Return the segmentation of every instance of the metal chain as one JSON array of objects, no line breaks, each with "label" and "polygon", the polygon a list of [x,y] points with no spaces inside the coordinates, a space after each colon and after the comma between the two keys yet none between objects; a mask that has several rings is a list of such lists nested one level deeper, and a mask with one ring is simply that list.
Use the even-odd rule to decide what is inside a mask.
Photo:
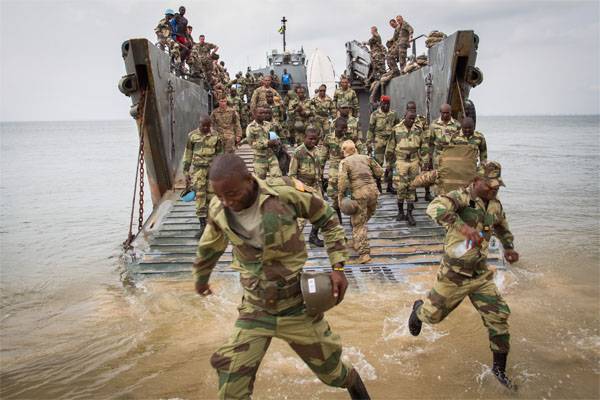
[{"label": "metal chain", "polygon": [[425,79],[426,91],[426,116],[428,124],[428,125],[431,123],[430,118],[431,120],[430,111],[431,102],[432,88],[432,76],[429,72]]},{"label": "metal chain", "polygon": [[168,83],[169,102],[170,122],[171,149],[171,158],[175,158],[175,153],[174,132],[175,119],[174,112],[174,97],[173,95],[175,91],[171,80],[169,80]]},{"label": "metal chain", "polygon": [[140,138],[139,161],[139,206],[138,229],[138,233],[142,230],[144,215],[144,162],[145,164],[144,155],[144,136],[143,132],[140,132]]}]

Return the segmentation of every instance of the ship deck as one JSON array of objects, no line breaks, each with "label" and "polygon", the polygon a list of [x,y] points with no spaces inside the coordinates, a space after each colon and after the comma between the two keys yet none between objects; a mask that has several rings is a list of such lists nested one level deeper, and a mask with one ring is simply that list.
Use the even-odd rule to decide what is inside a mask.
[{"label": "ship deck", "polygon": [[[414,273],[430,272],[437,267],[442,254],[444,230],[425,214],[427,204],[423,199],[423,192],[419,192],[414,214],[417,225],[410,227],[406,221],[395,222],[397,211],[395,195],[384,193],[379,198],[377,211],[368,223],[368,236],[370,241],[372,262],[363,265],[356,263],[358,256],[353,249],[349,249],[350,258],[346,264],[346,274],[351,281],[363,274],[379,280],[394,281],[406,281],[408,276]],[[176,276],[190,276],[198,240],[196,236],[200,228],[198,219],[195,214],[195,204],[183,202],[174,195],[166,207],[162,207],[162,216],[154,221],[150,218],[146,225],[150,224],[151,229],[145,228],[134,243],[135,250],[127,268],[129,274],[135,280],[153,277]],[[308,248],[308,258],[304,270],[326,270],[330,268],[326,251],[322,248],[313,248],[308,243],[310,224],[306,225],[304,232]],[[230,245],[220,259],[215,269],[215,273],[235,273],[230,266],[232,257]],[[489,262],[499,268],[503,268],[500,250],[490,251]],[[247,145],[241,147],[238,153],[251,168],[252,152]],[[351,238],[350,218],[343,215],[343,226],[348,237]]]}]

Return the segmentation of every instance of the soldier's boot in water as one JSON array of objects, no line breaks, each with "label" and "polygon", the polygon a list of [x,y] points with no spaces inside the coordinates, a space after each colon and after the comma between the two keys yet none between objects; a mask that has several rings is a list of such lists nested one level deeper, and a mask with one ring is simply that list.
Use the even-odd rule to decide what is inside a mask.
[{"label": "soldier's boot in water", "polygon": [[404,213],[404,202],[402,201],[398,201],[398,213],[396,217],[396,221],[401,221],[406,220],[406,217]]},{"label": "soldier's boot in water", "polygon": [[508,389],[513,391],[517,391],[517,385],[512,383],[512,382],[506,375],[507,353],[503,353],[493,352],[493,361],[492,372],[499,382]]},{"label": "soldier's boot in water", "polygon": [[383,193],[382,190],[381,178],[376,178],[376,185],[379,192],[381,194]]},{"label": "soldier's boot in water", "polygon": [[412,213],[414,209],[414,203],[410,202],[408,202],[407,205],[407,212],[406,219],[408,223],[409,226],[415,226],[416,224],[416,222]]},{"label": "soldier's boot in water", "polygon": [[387,183],[386,193],[396,194],[396,191],[393,186],[393,174],[392,170],[388,168],[388,169],[385,170],[384,179]]},{"label": "soldier's boot in water", "polygon": [[430,202],[434,199],[433,198],[430,191],[430,187],[425,187],[425,198],[424,196],[425,201]]},{"label": "soldier's boot in water", "polygon": [[421,299],[414,302],[408,323],[408,327],[411,335],[416,336],[420,334],[422,326],[422,321],[418,318],[417,313],[417,309],[424,303]]},{"label": "soldier's boot in water", "polygon": [[198,239],[201,238],[205,229],[206,225],[206,217],[199,217],[200,227],[200,229],[196,236],[194,237]]},{"label": "soldier's boot in water", "polygon": [[342,221],[342,214],[340,209],[338,208],[334,208],[338,216],[339,222],[341,226],[343,222]]},{"label": "soldier's boot in water", "polygon": [[315,246],[316,247],[324,247],[324,243],[323,240],[319,239],[318,234],[319,229],[313,226],[312,225],[311,231],[309,237],[309,243]]},{"label": "soldier's boot in water", "polygon": [[364,384],[357,370],[353,369],[350,373],[356,375],[353,377],[353,381],[351,385],[347,387],[349,393],[352,400],[370,400],[370,397]]}]

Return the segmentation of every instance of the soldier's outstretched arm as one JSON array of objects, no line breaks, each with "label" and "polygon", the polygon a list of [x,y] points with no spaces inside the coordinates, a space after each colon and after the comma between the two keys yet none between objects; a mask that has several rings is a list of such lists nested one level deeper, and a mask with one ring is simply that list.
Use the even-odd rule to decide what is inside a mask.
[{"label": "soldier's outstretched arm", "polygon": [[209,278],[211,273],[219,259],[224,252],[228,244],[228,239],[220,228],[209,217],[203,234],[198,244],[196,258],[193,264],[193,275],[195,282],[195,287],[197,292],[202,295],[206,295],[212,293],[208,284]]}]

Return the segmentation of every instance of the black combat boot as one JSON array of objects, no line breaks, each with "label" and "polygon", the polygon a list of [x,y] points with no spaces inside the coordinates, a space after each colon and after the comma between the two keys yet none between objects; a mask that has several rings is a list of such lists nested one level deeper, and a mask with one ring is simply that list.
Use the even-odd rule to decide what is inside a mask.
[{"label": "black combat boot", "polygon": [[349,393],[352,400],[370,400],[370,397],[364,384],[360,376],[357,371],[354,369],[349,372],[354,376],[351,377],[352,381],[351,385],[347,387]]},{"label": "black combat boot", "polygon": [[412,336],[419,336],[422,326],[422,321],[418,318],[417,314],[417,310],[424,302],[421,300],[416,300],[413,305],[411,314],[409,318],[408,325],[409,330]]},{"label": "black combat boot", "polygon": [[404,212],[404,204],[403,200],[399,201],[398,202],[398,213],[396,217],[396,221],[402,221],[406,219]]},{"label": "black combat boot", "polygon": [[309,243],[315,246],[316,247],[324,247],[324,243],[323,240],[319,239],[318,235],[318,231],[319,229],[313,226],[312,225],[311,231],[309,237]]},{"label": "black combat boot", "polygon": [[202,236],[206,226],[206,217],[199,217],[200,226],[200,230],[199,231],[195,237],[199,239]]},{"label": "black combat boot", "polygon": [[384,178],[387,182],[387,186],[386,191],[387,193],[396,194],[396,191],[393,186],[393,173],[391,169],[386,169]]},{"label": "black combat boot", "polygon": [[384,193],[382,191],[382,189],[381,178],[376,178],[376,185],[380,194]]},{"label": "black combat boot", "polygon": [[493,352],[493,361],[492,372],[501,384],[510,390],[515,391],[517,390],[517,385],[512,383],[512,382],[506,375],[507,353],[503,353]]},{"label": "black combat boot", "polygon": [[430,202],[434,199],[433,198],[430,191],[430,187],[425,187],[425,198],[424,196],[425,201]]},{"label": "black combat boot", "polygon": [[414,209],[414,203],[412,202],[408,202],[407,205],[407,214],[406,218],[409,226],[415,226],[416,224],[416,222],[412,213]]},{"label": "black combat boot", "polygon": [[343,222],[342,221],[342,215],[341,211],[338,206],[338,208],[334,208],[338,216],[339,222],[341,226]]}]

